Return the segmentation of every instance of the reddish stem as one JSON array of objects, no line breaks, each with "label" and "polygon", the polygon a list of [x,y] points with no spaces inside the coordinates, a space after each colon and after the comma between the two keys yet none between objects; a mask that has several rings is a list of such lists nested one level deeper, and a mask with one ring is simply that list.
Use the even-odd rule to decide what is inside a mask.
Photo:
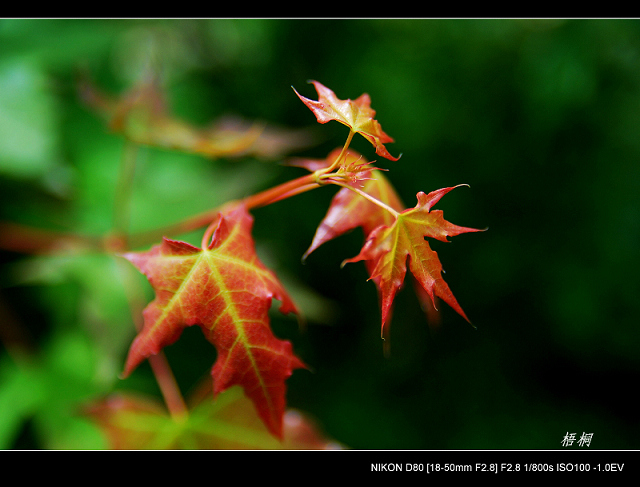
[{"label": "reddish stem", "polygon": [[283,199],[288,196],[300,193],[303,187],[305,192],[319,184],[316,172],[308,175],[294,179],[264,191],[248,197],[243,200],[246,206],[247,210],[267,205]]},{"label": "reddish stem", "polygon": [[[220,206],[171,225],[160,228],[128,235],[117,229],[114,233],[101,237],[59,233],[31,228],[11,223],[0,222],[0,227],[5,227],[4,238],[0,237],[0,247],[21,252],[34,253],[50,251],[67,243],[71,243],[77,248],[100,250],[111,252],[119,252],[144,246],[154,242],[163,236],[185,233],[195,230],[211,223],[216,217],[220,211]],[[347,149],[354,133],[350,133],[341,153],[330,168],[322,169],[310,174],[291,180],[243,199],[247,209],[262,207],[316,188],[330,182],[335,184],[335,181],[328,181],[327,178],[332,168],[336,167]],[[230,202],[223,205],[234,204]]]},{"label": "reddish stem", "polygon": [[183,398],[174,375],[163,352],[160,352],[159,354],[148,357],[149,362],[156,380],[160,388],[167,407],[172,418],[178,420],[188,417],[188,409]]}]

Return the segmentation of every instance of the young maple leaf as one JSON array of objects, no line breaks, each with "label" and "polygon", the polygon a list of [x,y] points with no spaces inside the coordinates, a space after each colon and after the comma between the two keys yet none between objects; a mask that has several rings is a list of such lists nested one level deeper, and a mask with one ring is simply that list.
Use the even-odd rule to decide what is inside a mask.
[{"label": "young maple leaf", "polygon": [[444,220],[441,210],[430,211],[431,207],[445,194],[456,187],[448,187],[426,194],[422,192],[417,193],[418,203],[415,208],[404,210],[390,226],[380,226],[371,232],[359,254],[355,257],[344,261],[343,265],[350,262],[365,261],[369,270],[370,279],[374,281],[380,292],[382,317],[381,334],[385,336],[385,327],[390,321],[392,306],[396,294],[403,284],[406,272],[406,262],[408,257],[411,272],[421,286],[431,298],[435,308],[435,296],[440,297],[464,318],[469,321],[447,284],[441,277],[442,267],[436,252],[432,250],[424,237],[430,237],[447,242],[447,236],[455,236],[463,233],[482,231],[477,229],[458,226]]},{"label": "young maple leaf", "polygon": [[162,348],[175,342],[185,327],[199,324],[206,338],[217,348],[218,356],[212,370],[214,396],[234,385],[242,386],[246,394],[254,403],[261,418],[272,433],[278,437],[282,436],[282,420],[285,408],[285,381],[295,368],[304,368],[305,364],[293,354],[290,342],[277,339],[270,330],[268,314],[273,297],[281,301],[280,311],[284,313],[297,312],[295,305],[275,275],[260,262],[256,254],[251,233],[253,219],[243,205],[237,205],[220,214],[210,244],[201,250],[187,243],[164,238],[163,243],[146,252],[123,254],[146,276],[156,292],[156,298],[143,310],[144,326],[131,345],[124,371],[125,378],[146,358],[159,352]]},{"label": "young maple leaf", "polygon": [[[365,236],[381,225],[391,225],[394,220],[393,215],[384,209],[348,188],[342,188],[335,194],[327,213],[317,229],[311,245],[304,255],[303,260],[322,244],[358,227],[362,227]],[[397,211],[401,211],[404,207],[394,189],[382,172],[368,165],[367,161],[355,151],[348,150],[345,157],[344,167],[362,166],[355,183],[361,190]],[[342,149],[334,149],[325,160],[304,160],[293,163],[313,171],[317,168],[329,167],[339,154]]]},{"label": "young maple leaf", "polygon": [[378,121],[373,118],[376,112],[371,107],[371,100],[368,94],[364,93],[354,101],[349,99],[345,100],[338,99],[333,91],[316,81],[311,81],[315,87],[319,97],[318,101],[311,100],[301,95],[293,88],[298,97],[309,107],[316,117],[318,122],[323,124],[335,120],[349,127],[351,131],[359,133],[373,144],[376,154],[394,161],[400,159],[391,155],[383,144],[395,141],[383,131]]}]

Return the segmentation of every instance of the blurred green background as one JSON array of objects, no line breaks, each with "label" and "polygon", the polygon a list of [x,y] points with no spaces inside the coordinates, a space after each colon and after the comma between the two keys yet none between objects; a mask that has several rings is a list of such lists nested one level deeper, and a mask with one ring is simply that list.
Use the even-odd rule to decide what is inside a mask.
[{"label": "blurred green background", "polygon": [[[307,316],[307,328],[300,332],[294,319],[273,315],[273,328],[313,370],[297,370],[288,381],[288,404],[314,417],[328,437],[355,449],[561,449],[565,433],[593,433],[590,449],[639,449],[640,435],[634,391],[640,377],[640,277],[640,22],[635,20],[30,20],[0,20],[0,219],[42,228],[102,235],[112,228],[114,192],[124,141],[78,100],[77,70],[88,70],[98,86],[114,94],[125,92],[153,65],[161,73],[173,113],[193,124],[204,125],[228,112],[292,128],[313,127],[322,138],[317,146],[290,155],[322,158],[346,140],[347,128],[335,122],[320,126],[290,88],[316,100],[310,79],[322,82],[344,100],[368,92],[383,130],[396,140],[386,146],[393,155],[403,154],[398,162],[377,159],[408,208],[416,204],[415,194],[463,183],[470,184],[446,195],[437,206],[452,223],[490,230],[433,243],[446,272],[445,278],[476,329],[443,304],[440,326],[429,326],[408,280],[396,299],[388,358],[383,355],[377,294],[361,262],[340,268],[341,261],[357,254],[364,238],[359,230],[327,243],[300,263],[336,189],[325,187],[252,212],[258,254],[281,278]],[[122,275],[139,277],[128,264],[103,255],[32,256],[0,248],[0,448],[105,448],[94,426],[76,415],[79,404],[114,390],[136,390],[160,396],[146,363],[124,382],[118,379],[134,331]],[[306,173],[273,161],[209,159],[146,147],[140,151],[131,204],[131,229],[144,230],[174,221]],[[209,373],[216,352],[194,328],[166,352],[184,393]],[[351,146],[373,160],[374,149],[360,136]],[[201,231],[182,237],[199,245]]]}]

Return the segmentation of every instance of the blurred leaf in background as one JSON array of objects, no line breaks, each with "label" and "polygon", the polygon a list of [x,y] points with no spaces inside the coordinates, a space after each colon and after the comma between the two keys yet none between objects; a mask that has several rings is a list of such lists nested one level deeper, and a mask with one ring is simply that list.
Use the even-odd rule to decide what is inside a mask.
[{"label": "blurred leaf in background", "polygon": [[[114,96],[128,92],[150,72],[158,73],[172,116],[190,126],[205,127],[226,114],[301,130],[318,124],[290,87],[307,97],[315,96],[308,79],[318,80],[344,100],[369,93],[379,121],[394,141],[388,148],[400,161],[376,160],[403,201],[414,201],[416,193],[466,183],[471,189],[452,193],[439,207],[451,222],[490,230],[436,246],[447,282],[477,330],[442,305],[439,327],[431,327],[409,288],[397,294],[389,358],[383,357],[376,292],[362,265],[339,267],[343,260],[358,254],[364,236],[358,230],[326,243],[300,263],[336,191],[325,187],[255,211],[254,235],[260,257],[272,269],[298,282],[311,308],[330,313],[310,314],[304,334],[275,314],[272,323],[276,335],[294,342],[294,350],[315,372],[293,375],[288,382],[288,404],[314,417],[327,436],[348,447],[368,449],[558,449],[566,432],[593,433],[591,449],[638,449],[640,429],[633,406],[639,374],[640,212],[640,20],[506,20],[366,19],[52,20],[4,19],[0,29],[0,221],[46,230],[102,236],[112,232],[121,162],[126,144],[78,96],[77,73],[89,72],[96,87]],[[3,225],[0,237],[0,448],[108,448],[107,438],[81,412],[81,405],[118,391],[160,397],[149,369],[143,367],[124,382],[117,379],[134,327],[135,310],[153,297],[143,278],[114,256],[68,248],[33,256],[5,244],[16,236]],[[232,162],[147,146],[138,149],[125,222],[129,231],[142,232],[174,222],[303,174],[304,170],[246,155]],[[166,352],[184,393],[195,387],[216,358],[195,330],[186,330],[183,338]],[[347,128],[326,123],[316,131],[322,138],[317,146],[294,149],[297,157],[323,158],[344,140]],[[352,146],[370,160],[376,156],[363,139]],[[198,242],[202,232],[191,232],[181,238]]]},{"label": "blurred leaf in background", "polygon": [[[284,438],[282,442],[273,437],[256,414],[254,406],[237,386],[226,392],[214,403],[209,397],[211,391],[209,386],[205,397],[200,397],[198,403],[192,405],[189,417],[181,421],[169,417],[162,406],[146,398],[129,395],[116,395],[86,407],[88,416],[94,418],[107,433],[110,447],[116,449],[215,449],[234,450],[283,449],[290,450],[341,449],[341,445],[323,438],[313,423],[299,412],[290,409],[284,416]],[[199,396],[203,391],[196,391]]]}]

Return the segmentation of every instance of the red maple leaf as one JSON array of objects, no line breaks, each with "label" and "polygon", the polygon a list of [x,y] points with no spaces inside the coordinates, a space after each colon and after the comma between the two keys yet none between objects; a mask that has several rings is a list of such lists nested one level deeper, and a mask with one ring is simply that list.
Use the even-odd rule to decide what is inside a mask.
[{"label": "red maple leaf", "polygon": [[349,127],[351,131],[359,133],[373,144],[377,154],[391,160],[399,160],[389,153],[383,144],[395,141],[383,131],[378,121],[374,119],[376,111],[371,108],[371,98],[366,92],[353,101],[349,99],[345,100],[338,99],[334,92],[317,81],[311,81],[315,87],[319,98],[317,102],[301,95],[294,89],[297,95],[312,111],[316,117],[318,122],[323,124],[335,120]]},{"label": "red maple leaf", "polygon": [[380,291],[382,314],[381,334],[385,336],[385,327],[390,321],[393,302],[396,294],[403,284],[407,268],[406,262],[408,257],[411,272],[425,292],[429,295],[435,307],[435,296],[440,297],[464,318],[469,321],[447,284],[441,277],[442,266],[436,252],[432,250],[424,237],[430,237],[447,242],[447,237],[469,232],[476,232],[481,230],[458,226],[444,220],[441,210],[430,211],[431,207],[445,194],[455,188],[450,186],[427,194],[420,191],[417,195],[418,203],[415,208],[408,209],[399,214],[394,223],[389,226],[381,225],[371,232],[359,254],[343,263],[365,261],[371,278]]},{"label": "red maple leaf", "polygon": [[280,311],[284,313],[297,312],[295,305],[275,275],[258,260],[251,234],[253,219],[243,205],[237,205],[219,214],[210,244],[200,249],[187,243],[164,238],[163,243],[146,252],[124,254],[148,279],[156,293],[156,298],[143,310],[144,326],[131,345],[124,371],[125,377],[131,373],[141,361],[176,341],[185,327],[195,325],[201,326],[205,336],[216,348],[218,356],[212,370],[214,396],[234,385],[240,385],[255,405],[259,415],[273,434],[282,437],[282,420],[285,408],[285,381],[295,368],[304,368],[305,364],[293,354],[290,342],[277,339],[270,330],[268,314],[273,297],[281,301]]}]

